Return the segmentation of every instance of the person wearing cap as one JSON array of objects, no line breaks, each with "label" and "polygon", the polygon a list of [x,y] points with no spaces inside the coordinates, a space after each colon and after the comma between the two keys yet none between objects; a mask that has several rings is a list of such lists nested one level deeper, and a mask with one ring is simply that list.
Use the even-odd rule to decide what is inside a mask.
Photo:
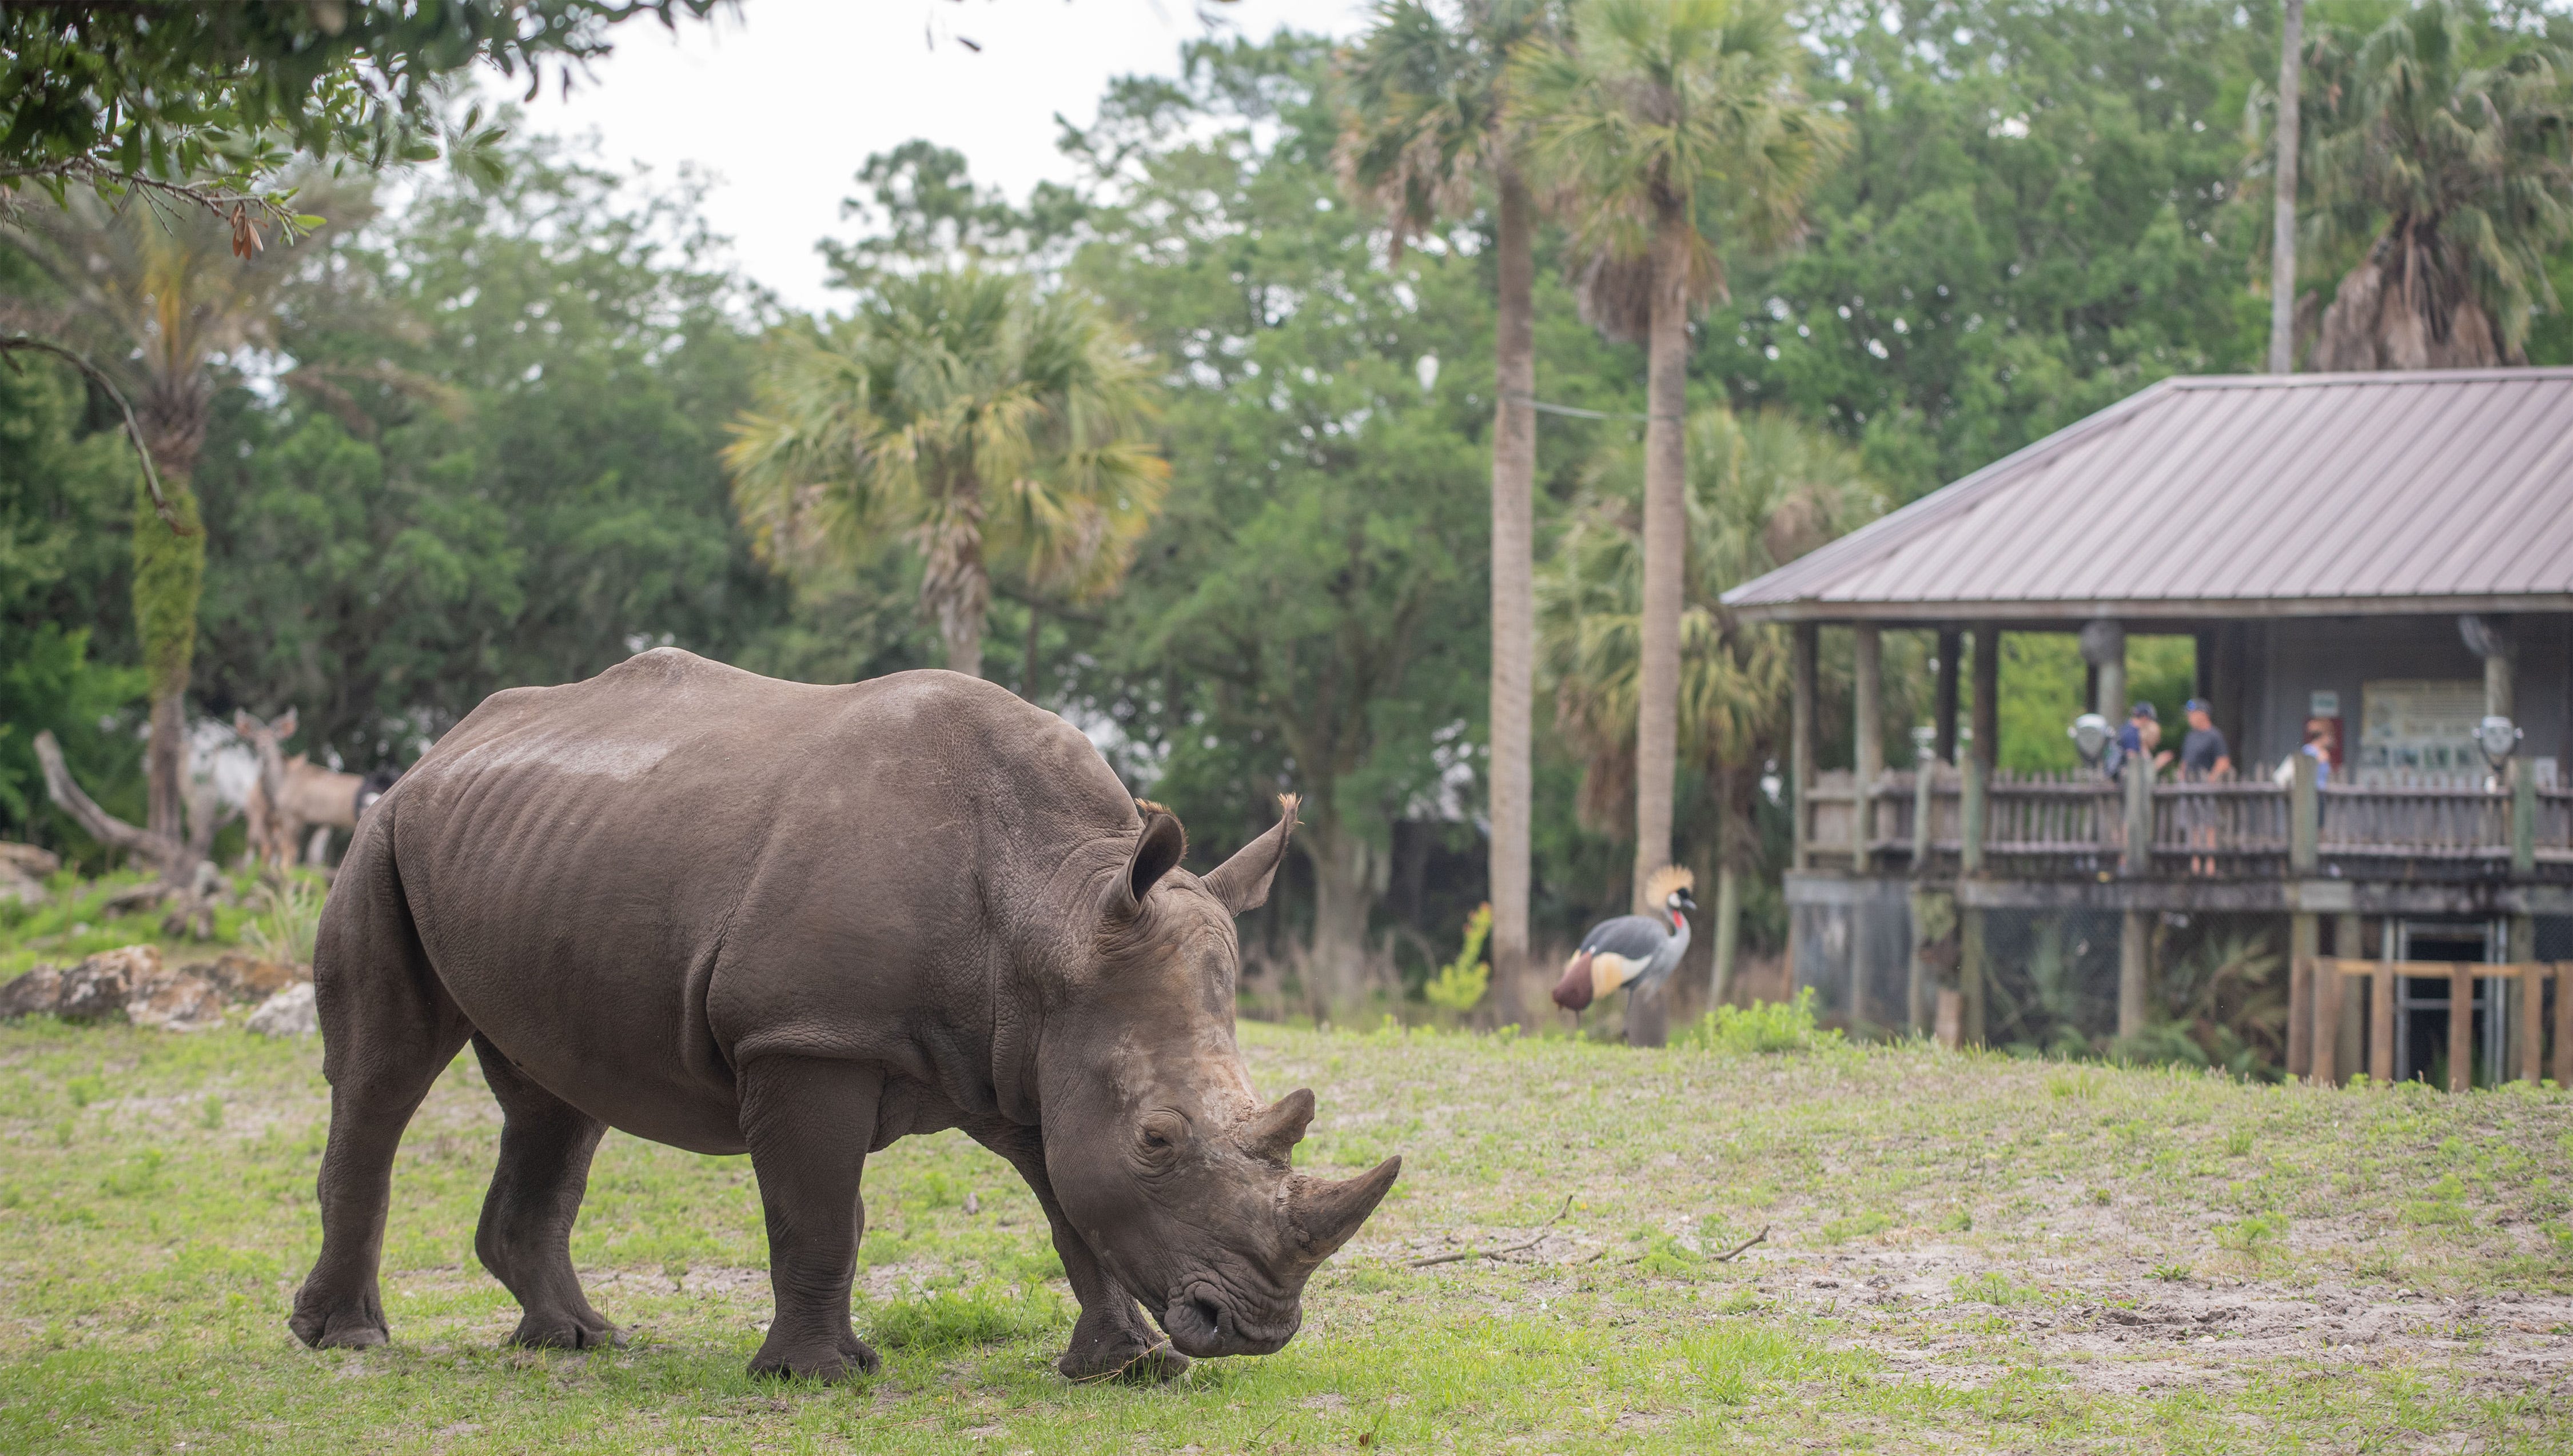
[{"label": "person wearing cap", "polygon": [[2189,725],[2178,754],[2183,773],[2204,780],[2220,780],[2230,777],[2232,766],[2227,739],[2212,723],[2209,706],[2204,700],[2193,698],[2184,703],[2185,722]]}]

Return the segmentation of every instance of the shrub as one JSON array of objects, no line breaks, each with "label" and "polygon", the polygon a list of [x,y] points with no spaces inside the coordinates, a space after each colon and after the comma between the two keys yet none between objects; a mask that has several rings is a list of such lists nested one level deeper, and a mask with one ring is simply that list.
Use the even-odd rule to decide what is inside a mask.
[{"label": "shrub", "polygon": [[1432,1005],[1461,1015],[1479,1004],[1488,990],[1489,966],[1480,959],[1492,922],[1491,906],[1487,902],[1476,909],[1466,923],[1460,956],[1439,970],[1423,986],[1423,996]]},{"label": "shrub", "polygon": [[254,914],[241,933],[244,945],[264,961],[307,966],[313,961],[318,926],[326,899],[327,885],[319,876],[305,871],[289,871],[282,879],[262,878],[253,896]]},{"label": "shrub", "polygon": [[1806,987],[1792,1001],[1717,1008],[1674,1039],[1675,1044],[1707,1051],[1746,1054],[1807,1052],[1840,1047],[1847,1041],[1841,1032],[1819,1028],[1813,1011],[1814,989]]}]

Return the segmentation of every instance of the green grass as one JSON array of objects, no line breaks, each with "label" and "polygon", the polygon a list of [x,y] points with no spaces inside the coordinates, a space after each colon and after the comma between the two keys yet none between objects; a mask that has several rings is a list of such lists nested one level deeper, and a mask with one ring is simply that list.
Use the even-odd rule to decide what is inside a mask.
[{"label": "green grass", "polygon": [[[627,1349],[586,1356],[502,1348],[517,1311],[469,1252],[498,1122],[468,1057],[447,1074],[416,1119],[398,1165],[385,1264],[392,1347],[316,1354],[293,1343],[282,1320],[317,1242],[312,1186],[328,1105],[315,1045],[33,1024],[0,1029],[0,1450],[1140,1452],[1865,1450],[1870,1451],[2566,1450],[2562,1369],[2573,1344],[2573,1101],[2555,1091],[2322,1092],[2162,1071],[2082,1069],[1932,1051],[1829,1046],[1786,1057],[1428,1033],[1321,1034],[1246,1025],[1246,1054],[1264,1092],[1313,1085],[1322,1109],[1298,1162],[1340,1172],[1400,1150],[1406,1174],[1372,1224],[1312,1281],[1302,1334],[1279,1356],[1204,1362],[1177,1387],[1073,1386],[1051,1372],[1074,1310],[1034,1202],[999,1161],[954,1134],[907,1140],[870,1160],[856,1318],[885,1353],[882,1375],[837,1389],[749,1380],[742,1371],[769,1313],[760,1213],[745,1159],[701,1157],[611,1134],[599,1155],[573,1249],[595,1304],[634,1333]],[[1420,1269],[1411,1258],[1525,1242],[1569,1199],[1531,1251]]]}]

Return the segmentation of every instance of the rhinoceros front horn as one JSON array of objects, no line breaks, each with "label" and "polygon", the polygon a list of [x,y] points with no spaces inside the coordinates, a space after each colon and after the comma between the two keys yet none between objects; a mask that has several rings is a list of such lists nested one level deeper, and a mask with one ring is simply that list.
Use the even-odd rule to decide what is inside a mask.
[{"label": "rhinoceros front horn", "polygon": [[1316,1266],[1349,1239],[1370,1215],[1398,1176],[1401,1158],[1392,1155],[1364,1174],[1337,1182],[1298,1175],[1289,1186],[1288,1215],[1299,1256]]}]

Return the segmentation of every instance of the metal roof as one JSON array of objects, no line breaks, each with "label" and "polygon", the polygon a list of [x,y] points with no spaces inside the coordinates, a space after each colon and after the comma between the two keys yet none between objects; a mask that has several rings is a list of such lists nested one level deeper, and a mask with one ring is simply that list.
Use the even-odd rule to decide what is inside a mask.
[{"label": "metal roof", "polygon": [[1728,593],[1723,598],[1749,620],[2055,621],[2573,610],[2573,367],[2168,378]]}]

